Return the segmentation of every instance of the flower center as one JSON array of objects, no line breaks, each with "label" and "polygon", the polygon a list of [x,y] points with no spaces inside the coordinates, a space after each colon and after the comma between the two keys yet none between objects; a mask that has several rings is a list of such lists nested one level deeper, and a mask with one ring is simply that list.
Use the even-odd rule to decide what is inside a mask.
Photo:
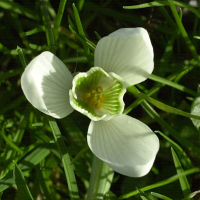
[{"label": "flower center", "polygon": [[92,88],[87,92],[82,95],[83,100],[87,102],[88,104],[89,105],[95,108],[96,109],[100,109],[102,107],[102,103],[105,101],[105,97],[103,93],[103,89],[102,86],[99,86],[95,88]]}]

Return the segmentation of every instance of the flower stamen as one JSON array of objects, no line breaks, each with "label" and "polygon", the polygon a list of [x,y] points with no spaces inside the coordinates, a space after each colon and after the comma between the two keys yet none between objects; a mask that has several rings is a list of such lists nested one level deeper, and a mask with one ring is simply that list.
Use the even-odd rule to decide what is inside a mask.
[{"label": "flower stamen", "polygon": [[95,108],[96,109],[100,109],[102,107],[102,103],[105,101],[105,97],[103,93],[103,89],[102,86],[99,86],[95,88],[92,88],[87,92],[82,95],[83,100],[87,102],[88,104],[89,105]]}]

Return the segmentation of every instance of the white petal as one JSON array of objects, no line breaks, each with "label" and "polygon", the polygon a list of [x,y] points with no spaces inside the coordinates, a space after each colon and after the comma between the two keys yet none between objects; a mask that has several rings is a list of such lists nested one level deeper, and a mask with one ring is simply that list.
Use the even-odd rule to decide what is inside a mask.
[{"label": "white petal", "polygon": [[113,72],[122,77],[126,81],[129,86],[134,85],[143,81],[149,77],[152,72],[154,67],[153,56],[153,50],[149,36],[146,30],[142,28],[127,28],[123,29],[120,29],[103,38],[99,41],[95,50],[95,56],[94,61],[95,66],[101,67],[107,72]]},{"label": "white petal", "polygon": [[159,148],[159,141],[157,137],[149,127],[143,123],[138,120],[123,114],[122,114],[108,121],[100,121],[96,122],[92,121],[89,126],[87,138],[89,147],[96,156],[108,164],[111,168],[117,172],[127,176],[134,177],[140,177],[146,175],[150,170],[152,166]]},{"label": "white petal", "polygon": [[22,75],[21,82],[22,89],[26,97],[31,104],[39,110],[44,113],[53,117],[58,118],[62,118],[70,114],[73,110],[69,102],[69,91],[72,87],[72,81],[73,77],[67,68],[64,64],[60,59],[50,52],[43,52],[38,56],[33,59],[27,66],[25,70]]}]

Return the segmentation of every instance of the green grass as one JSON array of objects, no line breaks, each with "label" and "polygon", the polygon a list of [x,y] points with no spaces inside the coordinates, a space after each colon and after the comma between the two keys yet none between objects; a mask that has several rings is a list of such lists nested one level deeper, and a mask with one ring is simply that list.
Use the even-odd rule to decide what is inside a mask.
[{"label": "green grass", "polygon": [[[200,118],[197,88],[200,81],[199,46],[200,30],[200,9],[189,6],[186,1],[155,1],[135,0],[131,6],[130,1],[110,0],[95,1],[91,0],[39,0],[24,0],[18,1],[0,0],[0,58],[1,62],[0,73],[1,88],[0,93],[0,199],[5,200],[35,199],[39,198],[51,200],[77,199],[142,199],[153,200],[188,199],[190,193],[196,194],[193,199],[198,199],[199,182],[200,144],[199,120]],[[94,50],[99,39],[118,29],[127,27],[144,27],[149,33],[154,49],[154,57],[155,68],[149,79],[133,87],[129,87],[124,99],[126,105],[124,113],[138,119],[148,125],[158,136],[160,140],[160,148],[153,167],[149,174],[140,178],[131,178],[115,173],[104,163],[95,157],[88,147],[86,139],[89,119],[76,111],[61,120],[56,120],[40,112],[30,105],[23,94],[20,84],[21,75],[26,66],[32,59],[43,51],[47,50],[57,55],[66,65],[72,73],[86,71],[93,66]]]}]

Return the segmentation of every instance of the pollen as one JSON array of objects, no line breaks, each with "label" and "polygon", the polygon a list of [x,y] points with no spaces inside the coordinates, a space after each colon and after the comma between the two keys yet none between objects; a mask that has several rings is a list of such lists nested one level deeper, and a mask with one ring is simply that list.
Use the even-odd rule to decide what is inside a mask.
[{"label": "pollen", "polygon": [[96,109],[100,109],[102,107],[102,103],[105,101],[105,97],[103,93],[103,89],[102,86],[99,86],[95,88],[92,88],[87,92],[82,95],[83,100],[87,102],[88,104],[89,105],[95,108]]}]

